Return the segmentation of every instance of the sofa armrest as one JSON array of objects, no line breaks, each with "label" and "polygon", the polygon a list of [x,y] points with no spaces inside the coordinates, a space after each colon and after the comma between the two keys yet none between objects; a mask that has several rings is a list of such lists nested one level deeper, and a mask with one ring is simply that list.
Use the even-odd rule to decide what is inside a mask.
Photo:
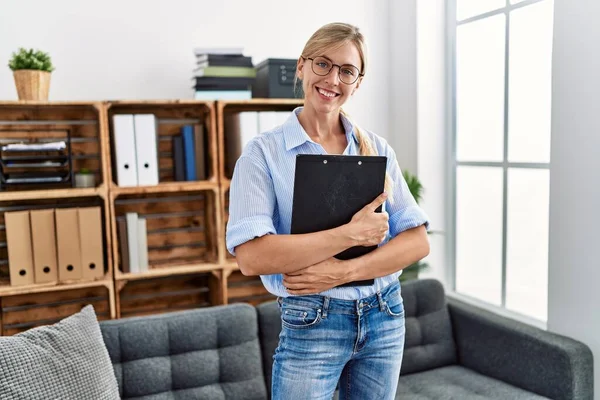
[{"label": "sofa armrest", "polygon": [[483,374],[549,398],[558,400],[593,399],[593,357],[590,348],[581,342],[528,325],[490,312],[455,299],[448,299],[448,303],[458,355],[459,364]]}]

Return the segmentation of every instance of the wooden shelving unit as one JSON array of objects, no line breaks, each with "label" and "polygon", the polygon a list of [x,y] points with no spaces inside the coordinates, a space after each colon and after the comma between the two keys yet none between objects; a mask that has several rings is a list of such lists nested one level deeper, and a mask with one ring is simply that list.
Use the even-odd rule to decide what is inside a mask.
[{"label": "wooden shelving unit", "polygon": [[16,143],[24,141],[47,142],[56,140],[60,133],[69,132],[71,149],[72,169],[74,173],[86,168],[95,175],[96,186],[89,188],[75,188],[72,183],[54,187],[29,184],[17,189],[5,188],[0,193],[0,335],[13,334],[40,325],[54,322],[72,314],[78,305],[93,304],[100,319],[116,318],[112,256],[108,250],[105,254],[104,275],[99,279],[43,283],[11,287],[8,275],[8,259],[4,213],[9,211],[94,206],[99,206],[102,211],[103,237],[105,248],[111,248],[110,225],[108,171],[105,155],[109,153],[104,103],[98,102],[16,102],[2,101],[0,105],[0,142],[5,143]]},{"label": "wooden shelving unit", "polygon": [[[69,129],[72,136],[73,170],[90,169],[96,178],[96,186],[91,188],[34,188],[23,190],[0,190],[0,335],[12,334],[40,325],[53,323],[77,311],[85,304],[93,304],[100,319],[119,318],[237,302],[256,304],[273,298],[264,288],[258,277],[244,277],[233,257],[226,251],[225,241],[230,181],[224,170],[226,138],[224,115],[247,111],[290,111],[303,103],[299,99],[253,99],[238,101],[155,100],[79,102],[0,101],[0,141],[9,142],[30,131]],[[77,207],[90,203],[101,207],[105,248],[105,273],[101,279],[90,281],[82,280],[11,287],[9,280],[4,217],[6,211],[23,209]],[[157,117],[158,127],[159,184],[151,186],[120,187],[117,183],[114,164],[113,115],[120,114],[152,113]],[[207,175],[196,181],[177,181],[174,176],[171,137],[178,133],[182,124],[200,124],[204,127],[205,137],[203,158]],[[136,212],[146,218],[150,266],[147,272],[135,273],[122,271],[118,222],[128,212]]]},{"label": "wooden shelving unit", "polygon": [[[222,222],[221,201],[218,174],[218,145],[214,102],[187,100],[166,101],[117,101],[108,103],[109,139],[113,137],[111,121],[114,114],[153,113],[157,119],[158,131],[159,184],[151,186],[119,187],[112,171],[109,193],[112,219],[113,256],[115,260],[116,304],[118,317],[125,315],[141,315],[173,309],[185,299],[192,301],[186,306],[203,306],[223,303],[222,296],[213,294],[220,291],[220,243]],[[142,272],[123,272],[117,225],[127,212],[135,212],[147,220],[147,226],[149,269]],[[180,134],[181,126],[189,124],[202,126],[204,134],[204,154],[196,156],[196,162],[204,162],[207,175],[196,181],[177,181],[174,174],[172,136]],[[210,289],[210,301],[207,301],[190,287],[190,281]],[[138,299],[147,298],[151,293],[143,293],[150,288],[158,295],[145,306],[141,306]],[[182,295],[173,282],[185,288],[187,295]],[[112,159],[113,152],[108,155],[110,170],[114,171]],[[178,299],[175,304],[170,304],[174,297]],[[170,307],[164,307],[164,303],[169,303]],[[210,276],[207,281],[203,276]],[[190,297],[189,293],[197,293]]]}]

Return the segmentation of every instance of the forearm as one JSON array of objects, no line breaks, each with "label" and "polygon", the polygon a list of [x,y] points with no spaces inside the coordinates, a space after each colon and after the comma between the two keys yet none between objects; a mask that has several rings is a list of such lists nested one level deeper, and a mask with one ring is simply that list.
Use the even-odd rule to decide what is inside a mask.
[{"label": "forearm", "polygon": [[236,248],[236,258],[241,271],[245,275],[264,275],[294,272],[323,261],[354,245],[353,241],[346,231],[346,225],[341,227],[324,231],[306,234],[282,235],[266,235],[248,242]]},{"label": "forearm", "polygon": [[347,261],[348,265],[346,266],[348,273],[347,277],[347,282],[362,280],[372,279],[389,275],[407,267],[427,256],[429,253],[429,243],[424,225],[403,232],[384,245],[369,253],[363,256]]}]

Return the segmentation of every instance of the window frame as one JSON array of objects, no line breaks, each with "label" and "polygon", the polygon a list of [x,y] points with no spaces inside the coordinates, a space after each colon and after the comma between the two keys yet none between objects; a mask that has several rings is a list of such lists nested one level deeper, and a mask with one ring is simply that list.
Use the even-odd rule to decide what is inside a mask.
[{"label": "window frame", "polygon": [[[446,0],[446,41],[445,45],[446,71],[446,125],[449,139],[446,144],[447,164],[445,179],[447,198],[445,211],[448,230],[446,237],[446,251],[447,269],[445,278],[449,289],[449,296],[544,329],[548,328],[547,323],[537,319],[506,308],[507,283],[508,201],[508,171],[513,168],[528,169],[541,169],[550,170],[550,163],[508,162],[508,138],[510,58],[510,20],[512,11],[537,3],[551,0],[526,0],[511,5],[510,0],[506,0],[504,7],[480,14],[458,21],[456,17],[456,4],[458,0]],[[503,13],[506,18],[505,34],[504,83],[503,141],[504,145],[502,161],[457,161],[456,74],[456,38],[457,28],[462,25],[480,20]],[[463,166],[486,167],[502,168],[503,180],[502,241],[501,280],[501,305],[498,306],[477,298],[456,291],[456,229],[457,169]]]}]

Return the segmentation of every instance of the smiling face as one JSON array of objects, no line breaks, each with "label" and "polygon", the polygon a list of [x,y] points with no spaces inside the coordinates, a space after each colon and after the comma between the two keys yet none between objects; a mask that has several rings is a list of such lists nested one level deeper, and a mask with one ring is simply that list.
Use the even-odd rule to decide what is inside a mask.
[{"label": "smiling face", "polygon": [[[354,43],[348,42],[334,50],[326,51],[322,54],[310,55],[305,54],[304,57],[317,58],[323,57],[330,62],[328,65],[324,63],[315,63],[314,68],[312,64],[314,61],[307,58],[300,58],[298,62],[297,71],[298,78],[302,80],[302,84],[305,96],[305,106],[311,106],[318,112],[328,113],[329,112],[337,112],[340,108],[352,95],[360,85],[362,77],[358,78],[355,83],[349,85],[340,81],[340,72],[338,66],[334,66],[328,74],[324,76],[317,75],[314,71],[318,71],[324,67],[328,68],[331,64],[344,65],[351,65],[357,67],[360,72],[363,69],[360,52]],[[342,68],[341,74],[349,74],[352,72],[347,68]]]}]

